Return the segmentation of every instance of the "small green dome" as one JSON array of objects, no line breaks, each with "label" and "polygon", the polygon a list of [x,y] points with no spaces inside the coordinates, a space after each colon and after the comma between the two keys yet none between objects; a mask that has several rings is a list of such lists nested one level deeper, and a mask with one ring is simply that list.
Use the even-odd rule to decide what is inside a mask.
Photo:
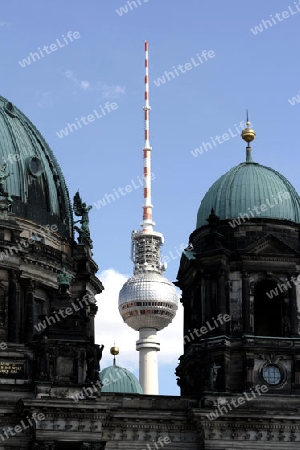
[{"label": "small green dome", "polygon": [[100,378],[103,385],[101,391],[109,393],[122,393],[143,394],[143,390],[139,382],[133,373],[126,369],[116,365],[114,365],[103,369],[100,373]]},{"label": "small green dome", "polygon": [[[196,229],[208,224],[207,220],[213,207],[214,213],[222,220],[237,218],[244,214],[248,214],[250,218],[268,218],[286,220],[300,223],[300,200],[299,196],[289,181],[282,175],[278,172],[270,168],[251,161],[247,161],[234,167],[218,179],[211,187],[205,195],[198,211]],[[250,210],[253,215],[249,214]]]}]

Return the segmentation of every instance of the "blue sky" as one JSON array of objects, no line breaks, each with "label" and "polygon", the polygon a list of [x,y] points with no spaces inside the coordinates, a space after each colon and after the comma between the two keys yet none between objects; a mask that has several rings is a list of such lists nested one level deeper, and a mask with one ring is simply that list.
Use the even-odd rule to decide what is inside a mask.
[{"label": "blue sky", "polygon": [[[245,158],[245,143],[236,135],[195,157],[192,152],[202,144],[231,131],[244,120],[247,107],[257,136],[253,146],[253,156],[256,161],[280,171],[299,190],[298,160],[300,99],[293,107],[288,100],[300,93],[299,64],[300,42],[297,38],[300,24],[300,13],[293,1],[252,1],[250,5],[243,2],[158,0],[136,0],[137,8],[121,0],[80,2],[76,0],[43,2],[38,1],[22,2],[12,0],[2,4],[0,16],[1,93],[23,111],[42,133],[54,152],[63,170],[72,199],[78,187],[84,201],[91,205],[134,182],[136,188],[99,208],[94,207],[90,214],[94,256],[106,285],[106,293],[99,297],[99,311],[97,321],[97,339],[106,345],[103,366],[111,362],[108,350],[114,338],[122,349],[118,364],[131,366],[136,374],[138,357],[134,345],[137,335],[119,321],[117,306],[117,288],[133,271],[129,257],[131,230],[139,228],[142,214],[142,192],[138,178],[142,176],[144,61],[144,39],[149,41],[150,67],[151,140],[153,150],[153,212],[157,230],[165,235],[164,255],[171,256],[166,276],[175,281],[179,263],[177,249],[188,242],[189,234],[194,230],[197,211],[204,194],[217,178]],[[160,393],[178,395],[174,370],[182,350],[181,310],[175,323],[161,333],[160,372]],[[100,112],[106,102],[117,104],[117,108],[61,138],[56,133],[77,119]],[[172,78],[159,87],[153,82],[165,74],[196,59],[204,50],[214,52],[214,57]],[[47,45],[49,53],[34,62],[30,55]],[[121,15],[115,12],[127,4],[128,12]],[[30,57],[32,62],[23,66],[18,62]],[[71,40],[66,37],[69,31],[78,33]],[[262,29],[255,34],[250,30],[260,25]],[[273,22],[263,24],[272,14]]]}]

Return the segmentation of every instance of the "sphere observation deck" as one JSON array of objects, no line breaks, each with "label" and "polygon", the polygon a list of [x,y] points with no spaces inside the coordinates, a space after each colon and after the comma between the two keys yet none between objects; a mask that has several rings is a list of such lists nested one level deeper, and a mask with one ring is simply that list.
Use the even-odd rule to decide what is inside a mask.
[{"label": "sphere observation deck", "polygon": [[145,271],[144,273],[140,273],[133,276],[123,285],[119,295],[119,311],[125,323],[129,326],[137,331],[143,328],[153,328],[157,330],[161,330],[170,324],[175,317],[178,306],[178,299],[174,285],[164,277],[158,273]]}]

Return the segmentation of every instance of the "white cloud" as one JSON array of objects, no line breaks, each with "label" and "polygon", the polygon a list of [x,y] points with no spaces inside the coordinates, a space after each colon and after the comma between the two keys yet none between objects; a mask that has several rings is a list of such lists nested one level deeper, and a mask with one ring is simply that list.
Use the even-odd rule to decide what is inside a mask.
[{"label": "white cloud", "polygon": [[[138,332],[133,330],[124,323],[118,311],[118,298],[119,292],[125,282],[130,276],[126,276],[112,269],[109,269],[102,272],[99,277],[105,288],[104,292],[97,296],[98,312],[95,319],[95,325],[96,343],[105,345],[101,362],[101,369],[112,364],[113,358],[110,354],[110,347],[115,343],[120,349],[120,354],[117,358],[117,364],[128,369],[136,372],[138,368],[138,353],[135,349],[135,344],[138,337]],[[158,355],[159,367],[165,364],[170,364],[174,365],[174,370],[178,363],[178,359],[182,352],[183,332],[182,334],[183,310],[182,306],[180,303],[176,316],[173,322],[165,329],[158,333],[161,344],[161,350]]]},{"label": "white cloud", "polygon": [[90,88],[90,83],[87,81],[82,80],[80,85],[82,89],[86,90]]},{"label": "white cloud", "polygon": [[36,100],[38,109],[39,108],[44,108],[48,106],[51,106],[53,103],[52,99],[51,94],[50,92],[45,92],[37,91],[35,95],[36,95]]},{"label": "white cloud", "polygon": [[125,86],[115,85],[109,85],[105,83],[99,83],[98,86],[98,91],[99,89],[104,98],[110,99],[113,98],[117,98],[121,96],[121,95],[125,95],[126,91],[126,90]]},{"label": "white cloud", "polygon": [[80,80],[76,74],[71,70],[67,70],[62,74],[72,82],[73,86],[78,89],[85,90],[100,92],[101,96],[106,99],[111,99],[120,97],[121,95],[125,95],[126,91],[125,86],[115,85],[110,85],[103,82],[99,82],[94,85],[88,80]]},{"label": "white cloud", "polygon": [[64,73],[65,76],[71,81],[72,81],[74,87],[76,87],[80,89],[86,90],[90,89],[90,82],[86,80],[79,80],[79,79],[74,72],[70,70],[66,70]]}]

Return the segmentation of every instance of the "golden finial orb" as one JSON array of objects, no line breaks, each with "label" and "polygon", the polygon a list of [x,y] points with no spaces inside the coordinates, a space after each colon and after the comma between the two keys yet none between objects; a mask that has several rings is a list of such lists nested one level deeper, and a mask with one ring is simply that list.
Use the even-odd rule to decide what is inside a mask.
[{"label": "golden finial orb", "polygon": [[119,347],[115,346],[114,346],[110,348],[110,351],[111,355],[115,356],[119,354]]},{"label": "golden finial orb", "polygon": [[247,112],[247,117],[246,128],[243,130],[242,131],[241,135],[242,139],[248,143],[248,144],[254,140],[256,135],[255,131],[250,127],[251,123],[248,118],[248,110]]}]

